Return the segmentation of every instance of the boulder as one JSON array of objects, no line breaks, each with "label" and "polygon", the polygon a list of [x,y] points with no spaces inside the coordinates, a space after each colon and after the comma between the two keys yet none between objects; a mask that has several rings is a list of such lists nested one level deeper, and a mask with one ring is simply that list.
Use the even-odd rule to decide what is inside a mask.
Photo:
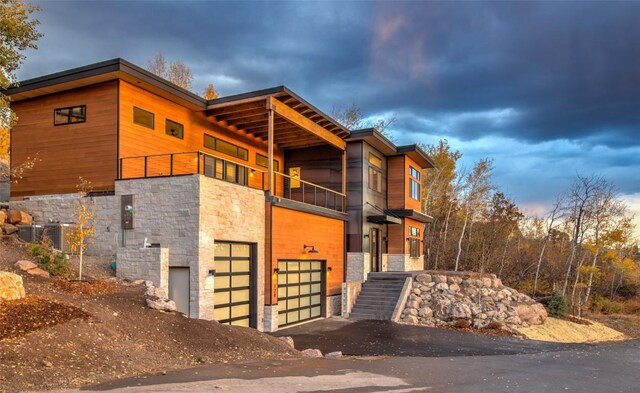
[{"label": "boulder", "polygon": [[306,356],[316,358],[322,358],[323,356],[322,352],[318,349],[313,349],[309,348],[302,351],[302,353]]},{"label": "boulder", "polygon": [[33,220],[32,216],[27,213],[23,211],[14,209],[10,209],[8,212],[8,222],[12,224],[22,224],[29,225],[33,224]]},{"label": "boulder", "polygon": [[25,297],[25,292],[23,284],[23,281],[21,276],[10,272],[0,271],[0,301],[7,300],[17,300]]},{"label": "boulder", "polygon": [[295,349],[295,346],[293,338],[290,336],[281,336],[283,337],[279,337],[279,339],[285,342],[291,349]]},{"label": "boulder", "polygon": [[38,268],[39,266],[35,263],[31,261],[25,260],[20,260],[14,264],[15,267],[22,271],[27,271],[29,270]]},{"label": "boulder", "polygon": [[433,310],[430,308],[428,307],[424,307],[420,309],[418,313],[420,317],[427,318],[431,318],[433,315]]},{"label": "boulder", "polygon": [[34,276],[38,276],[44,278],[49,278],[50,276],[49,272],[46,271],[40,268],[34,268],[26,271],[27,274]]},{"label": "boulder", "polygon": [[518,316],[521,321],[530,325],[538,325],[543,324],[546,319],[548,315],[547,311],[542,304],[538,303],[533,304],[529,305],[522,304],[515,307]]},{"label": "boulder", "polygon": [[0,225],[4,224],[6,222],[7,216],[6,212],[4,210],[0,210]]},{"label": "boulder", "polygon": [[418,324],[418,319],[416,316],[412,315],[406,315],[402,320],[403,322],[413,324]]},{"label": "boulder", "polygon": [[434,275],[432,276],[433,282],[435,282],[437,284],[442,283],[446,283],[447,281],[447,277],[444,275]]},{"label": "boulder", "polygon": [[331,352],[324,355],[325,358],[340,358],[343,356],[341,351],[333,351],[335,352]]},{"label": "boulder", "polygon": [[443,291],[447,290],[449,289],[448,285],[444,282],[439,282],[441,283],[436,284],[435,288],[438,290]]},{"label": "boulder", "polygon": [[9,223],[5,223],[2,228],[3,233],[7,235],[11,235],[18,232],[18,228],[16,226]]},{"label": "boulder", "polygon": [[162,311],[169,312],[176,311],[176,305],[174,301],[168,299],[158,298],[147,298],[146,303],[147,307],[157,310]]},{"label": "boulder", "polygon": [[456,319],[467,319],[471,318],[472,314],[470,307],[467,304],[463,303],[455,303],[451,308],[450,315],[451,313],[451,318]]},{"label": "boulder", "polygon": [[449,290],[453,291],[454,292],[459,292],[460,290],[460,286],[458,284],[454,283],[450,284],[449,285]]},{"label": "boulder", "polygon": [[423,284],[432,282],[432,278],[430,274],[420,274],[416,276],[416,281]]}]

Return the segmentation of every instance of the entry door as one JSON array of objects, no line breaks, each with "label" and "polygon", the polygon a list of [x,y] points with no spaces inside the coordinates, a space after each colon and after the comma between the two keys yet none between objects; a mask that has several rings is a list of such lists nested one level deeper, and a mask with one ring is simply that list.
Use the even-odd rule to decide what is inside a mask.
[{"label": "entry door", "polygon": [[293,260],[286,261],[278,261],[278,326],[284,326],[316,318],[321,317],[324,299],[324,286],[325,278],[323,261]]},{"label": "entry door", "polygon": [[223,324],[254,327],[253,319],[255,303],[251,301],[254,290],[252,260],[252,245],[243,243],[215,242],[214,266],[215,270],[214,281],[214,319]]},{"label": "entry door", "polygon": [[190,291],[190,271],[189,267],[169,267],[169,298],[176,303],[177,311],[182,313],[188,316],[190,311],[189,307]]},{"label": "entry door", "polygon": [[370,245],[371,267],[371,271],[376,272],[380,271],[380,265],[379,242],[379,229],[375,228],[370,228]]}]

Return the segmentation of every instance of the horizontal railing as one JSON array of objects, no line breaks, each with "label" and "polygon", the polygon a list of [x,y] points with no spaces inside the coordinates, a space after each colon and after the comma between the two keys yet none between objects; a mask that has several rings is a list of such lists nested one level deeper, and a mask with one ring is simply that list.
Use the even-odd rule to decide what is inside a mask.
[{"label": "horizontal railing", "polygon": [[[209,177],[257,189],[268,190],[268,172],[201,151],[182,152],[126,157],[120,159],[119,166],[119,180],[200,174]],[[346,205],[346,199],[345,195],[334,190],[282,173],[274,171],[274,183],[275,191],[273,195],[316,206],[344,212]]]},{"label": "horizontal railing", "polygon": [[252,188],[264,190],[267,178],[265,171],[242,164],[220,157],[199,151],[182,152],[120,158],[119,179],[130,179],[199,174]]},{"label": "horizontal railing", "polygon": [[345,194],[336,191],[307,181],[278,172],[274,172],[277,189],[280,184],[282,184],[284,198],[334,210],[342,212],[345,212],[346,198]]}]

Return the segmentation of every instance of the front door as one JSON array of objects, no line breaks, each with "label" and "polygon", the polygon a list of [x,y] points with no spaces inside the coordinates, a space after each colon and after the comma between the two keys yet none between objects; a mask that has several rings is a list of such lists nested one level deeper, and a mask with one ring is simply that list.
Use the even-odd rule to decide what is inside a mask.
[{"label": "front door", "polygon": [[245,243],[216,242],[215,247],[214,266],[215,270],[214,281],[214,319],[223,324],[255,327],[253,320],[253,309],[255,305],[251,302],[254,286],[253,282],[252,253],[252,245]]},{"label": "front door", "polygon": [[375,228],[370,228],[370,245],[371,267],[371,271],[376,272],[380,271],[380,265],[379,242],[379,229]]},{"label": "front door", "polygon": [[176,304],[177,311],[189,316],[190,296],[190,271],[189,267],[169,267],[169,280],[168,291],[169,299],[173,300]]}]

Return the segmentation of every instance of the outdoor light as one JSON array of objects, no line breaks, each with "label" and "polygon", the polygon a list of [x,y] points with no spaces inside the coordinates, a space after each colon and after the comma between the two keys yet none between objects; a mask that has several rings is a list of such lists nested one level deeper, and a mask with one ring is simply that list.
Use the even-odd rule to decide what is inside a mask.
[{"label": "outdoor light", "polygon": [[277,267],[273,269],[273,272],[277,274],[278,272],[279,274],[279,268]]},{"label": "outdoor light", "polygon": [[[311,245],[303,245],[303,251],[308,253],[311,254],[317,254],[318,252],[315,248],[315,246]],[[312,249],[307,252],[306,249],[308,248],[310,248]]]},{"label": "outdoor light", "polygon": [[328,268],[327,266],[327,271],[331,272],[332,271],[332,267],[330,265]]}]

